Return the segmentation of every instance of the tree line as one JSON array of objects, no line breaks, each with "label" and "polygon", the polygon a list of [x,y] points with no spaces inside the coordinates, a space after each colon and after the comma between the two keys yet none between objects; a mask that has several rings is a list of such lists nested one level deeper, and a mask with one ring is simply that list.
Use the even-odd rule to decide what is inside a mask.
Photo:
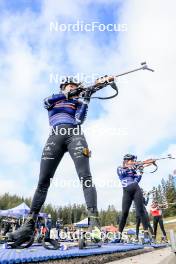
[{"label": "tree line", "polygon": [[[42,207],[41,211],[50,214],[55,222],[58,218],[63,220],[64,225],[72,224],[81,220],[87,217],[87,211],[85,205],[81,204],[77,204],[62,206],[54,206],[51,204],[46,204]],[[168,203],[168,208],[164,212],[165,217],[172,216],[176,215],[176,193],[172,175],[169,175],[167,180],[162,179],[160,184],[156,187],[153,187],[153,194],[160,203]],[[107,209],[101,209],[99,213],[101,226],[113,225],[117,225],[119,222],[121,211],[116,209],[113,205],[109,205]],[[21,197],[17,195],[10,195],[8,192],[0,196],[0,210],[10,209],[18,205],[24,201],[30,208],[31,202],[31,198],[27,198]],[[127,224],[135,222],[135,211],[130,211]]]},{"label": "tree line", "polygon": [[153,195],[159,203],[168,205],[167,206],[167,209],[164,210],[164,215],[165,217],[174,216],[176,215],[176,187],[174,183],[173,176],[171,175],[169,175],[167,179],[167,180],[162,179],[160,184],[156,187],[153,187]]},{"label": "tree line", "polygon": [[[48,214],[51,214],[53,221],[55,221],[59,218],[60,219],[62,219],[64,225],[67,225],[75,223],[82,220],[87,217],[87,210],[85,205],[81,204],[75,204],[71,205],[71,204],[64,206],[54,206],[51,204],[46,204],[41,208],[41,212],[44,212]],[[119,221],[120,217],[121,211],[116,210],[116,209],[113,205],[109,205],[107,209],[101,209],[99,213],[101,226],[113,225],[117,225]],[[31,203],[31,198],[24,198],[17,195],[12,195],[8,193],[6,193],[0,196],[0,210],[4,210],[9,209],[15,207],[21,203],[24,202],[30,207]],[[131,211],[128,219],[128,223],[132,222],[133,218],[133,214]]]}]

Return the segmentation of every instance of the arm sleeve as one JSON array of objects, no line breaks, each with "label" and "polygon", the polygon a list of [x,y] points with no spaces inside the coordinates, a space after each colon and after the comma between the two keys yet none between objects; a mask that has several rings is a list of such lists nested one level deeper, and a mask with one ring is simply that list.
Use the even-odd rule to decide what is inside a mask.
[{"label": "arm sleeve", "polygon": [[79,101],[75,115],[76,120],[76,124],[78,124],[78,125],[83,123],[85,120],[87,115],[88,107],[88,103],[83,103],[85,102],[81,103]]},{"label": "arm sleeve", "polygon": [[126,173],[126,169],[122,168],[123,167],[118,167],[117,169],[117,173],[121,181],[123,179]]},{"label": "arm sleeve", "polygon": [[54,94],[51,96],[44,99],[44,108],[46,108],[48,110],[52,108],[57,101],[64,100],[66,99],[66,96],[62,93],[58,94]]}]

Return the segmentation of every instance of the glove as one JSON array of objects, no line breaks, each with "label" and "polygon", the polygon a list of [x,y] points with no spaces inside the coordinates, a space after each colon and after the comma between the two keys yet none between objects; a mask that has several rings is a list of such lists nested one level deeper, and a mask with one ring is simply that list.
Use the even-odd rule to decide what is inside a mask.
[{"label": "glove", "polygon": [[82,92],[82,88],[78,88],[76,89],[69,91],[71,92],[66,92],[64,93],[67,99],[73,97],[73,96],[77,96]]},{"label": "glove", "polygon": [[98,85],[106,85],[111,82],[114,82],[114,78],[115,77],[106,75],[97,79],[96,80],[95,84]]},{"label": "glove", "polygon": [[88,90],[86,90],[83,96],[84,100],[83,101],[84,104],[88,104],[90,102],[90,98],[92,94],[92,91]]},{"label": "glove", "polygon": [[139,173],[143,174],[144,173],[144,169],[143,166],[139,166],[141,167],[138,167]]}]

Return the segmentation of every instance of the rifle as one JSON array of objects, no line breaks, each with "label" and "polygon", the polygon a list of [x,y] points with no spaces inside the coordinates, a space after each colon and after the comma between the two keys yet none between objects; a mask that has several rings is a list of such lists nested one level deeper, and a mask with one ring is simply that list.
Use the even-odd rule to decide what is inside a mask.
[{"label": "rifle", "polygon": [[150,172],[151,173],[153,173],[157,171],[158,170],[158,166],[156,162],[157,161],[167,159],[176,159],[170,154],[169,154],[165,157],[153,159],[148,159],[144,161],[135,161],[130,163],[132,164],[126,166],[133,167],[137,170],[139,170],[142,174],[144,169],[144,168],[148,166],[152,166],[151,165],[155,166],[155,170]]},{"label": "rifle", "polygon": [[[82,83],[80,85],[77,89],[80,89],[81,98],[82,97],[86,99],[103,99],[101,100],[111,99],[117,96],[118,94],[118,88],[115,82],[116,78],[132,73],[141,70],[148,70],[152,72],[154,72],[154,70],[148,67],[146,63],[147,62],[142,62],[140,67],[137,68],[120,74],[112,76],[108,76],[106,75],[97,79],[95,82],[95,84],[87,87],[84,87]],[[113,90],[114,88],[115,92],[113,95],[106,97],[92,97],[92,94],[95,93],[100,90],[107,86],[110,85]]]},{"label": "rifle", "polygon": [[161,209],[167,209],[170,207],[168,206],[176,205],[176,202],[168,203],[170,202],[164,202],[166,203],[158,204],[158,207]]}]

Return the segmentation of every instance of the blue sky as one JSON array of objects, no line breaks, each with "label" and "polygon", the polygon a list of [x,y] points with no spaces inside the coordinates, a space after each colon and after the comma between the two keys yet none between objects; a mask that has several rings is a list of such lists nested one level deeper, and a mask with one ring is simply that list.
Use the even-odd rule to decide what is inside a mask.
[{"label": "blue sky", "polygon": [[[116,11],[122,6],[118,3],[112,3],[112,5],[99,3],[94,3],[90,2],[86,7],[86,13],[87,15],[86,20],[80,13],[80,16],[76,18],[74,16],[64,18],[64,16],[60,15],[56,16],[55,21],[60,21],[62,16],[63,21],[61,22],[64,23],[64,19],[68,23],[72,22],[76,23],[77,20],[83,21],[89,23],[96,21],[104,24],[113,23],[117,22],[115,15],[119,12]],[[62,39],[60,39],[60,35],[55,34],[54,37],[51,35],[54,43],[57,43],[57,41],[61,41],[60,45],[52,46],[53,54],[50,54],[53,60],[54,55],[53,67],[56,73],[58,73],[59,65],[57,67],[57,53],[59,53],[62,48],[61,63],[63,63],[64,70],[62,71],[59,70],[59,73],[65,75],[65,74],[72,75],[76,74],[78,72],[76,68],[73,68],[70,62],[70,58],[68,54],[64,49],[64,43],[72,34],[72,32],[67,32],[62,35]],[[3,6],[2,13],[9,13],[13,16],[23,14],[27,11],[34,13],[34,15],[40,16],[42,11],[42,1],[29,1],[23,0],[17,1],[11,1],[3,1]],[[92,38],[96,45],[107,46],[113,39],[117,37],[118,32],[114,33],[115,32],[99,32],[97,29],[96,32],[90,32]],[[38,53],[38,40],[40,37],[41,32],[38,30],[38,38],[30,38],[30,35],[24,31],[22,38],[27,40],[27,45],[32,51],[32,53]],[[102,107],[102,103],[96,100],[96,103],[93,99],[89,115],[90,119],[95,119],[105,112]],[[21,133],[23,141],[27,143],[33,143],[33,135],[29,125],[24,123],[23,127],[21,129]],[[49,76],[50,72],[45,71],[45,68],[43,73],[40,78],[47,82],[48,80],[48,86],[50,86],[49,80]],[[51,89],[51,93],[58,93],[58,84],[53,83]],[[86,35],[86,32],[78,32],[78,34]],[[52,43],[48,40],[49,44],[47,45],[51,48]],[[47,31],[49,27],[46,27],[42,30]],[[38,101],[38,107],[40,107],[41,102]],[[5,47],[2,47],[2,53]],[[75,31],[75,36],[77,33]],[[105,73],[103,71],[102,75]],[[41,149],[39,149],[40,154]],[[38,149],[35,150],[38,152]]]},{"label": "blue sky", "polygon": [[[154,3],[150,0],[142,5],[141,1],[134,0],[133,6],[130,1],[100,0],[73,1],[69,0],[63,1],[6,1],[0,0],[0,8],[1,22],[0,29],[1,38],[0,42],[1,94],[0,102],[2,109],[0,119],[2,126],[1,146],[0,155],[1,160],[0,177],[2,186],[1,193],[5,191],[27,196],[32,196],[38,179],[40,156],[49,131],[47,113],[43,108],[43,98],[58,91],[58,83],[50,82],[49,77],[51,73],[62,75],[82,73],[86,75],[97,74],[101,75],[119,73],[138,66],[141,62],[146,60],[156,70],[153,74],[145,71],[136,73],[117,80],[119,88],[119,96],[113,100],[105,101],[91,100],[88,116],[84,126],[85,133],[92,152],[91,165],[92,174],[96,179],[117,181],[116,168],[120,163],[124,154],[130,152],[136,153],[140,159],[156,156],[165,155],[171,152],[176,154],[175,135],[176,131],[174,121],[176,112],[174,99],[175,95],[174,85],[175,81],[175,40],[173,36],[173,27],[175,19],[174,8],[174,0],[167,10],[158,0]],[[50,22],[55,21],[62,23],[75,23],[79,20],[86,23],[97,22],[104,24],[127,24],[127,32],[72,32],[50,32]],[[52,186],[47,198],[47,202],[55,201],[54,205],[59,200],[62,205],[72,202],[84,202],[82,190],[68,188],[68,193]],[[98,187],[98,196],[107,196],[110,200],[99,202],[99,207],[106,207],[110,202],[119,208],[121,203],[121,188],[115,189]],[[56,179],[73,180],[77,178],[73,164],[67,154],[56,172]],[[153,185],[159,184],[162,177],[166,177],[175,167],[175,163],[167,161],[161,164],[158,177],[149,181],[148,174],[143,180],[142,184],[149,190]],[[163,40],[163,29],[166,35]],[[118,132],[126,130],[125,134]],[[150,14],[151,7],[154,12]],[[72,201],[70,197],[76,198]],[[109,95],[111,91],[107,89]]]},{"label": "blue sky", "polygon": [[41,9],[41,5],[42,1],[40,0],[32,1],[34,0],[21,0],[15,1],[11,0],[7,0],[5,1],[1,1],[3,4],[3,10],[0,11],[4,11],[7,10],[13,13],[18,13],[23,12],[27,9],[29,9],[33,11],[33,12],[40,13]]}]

